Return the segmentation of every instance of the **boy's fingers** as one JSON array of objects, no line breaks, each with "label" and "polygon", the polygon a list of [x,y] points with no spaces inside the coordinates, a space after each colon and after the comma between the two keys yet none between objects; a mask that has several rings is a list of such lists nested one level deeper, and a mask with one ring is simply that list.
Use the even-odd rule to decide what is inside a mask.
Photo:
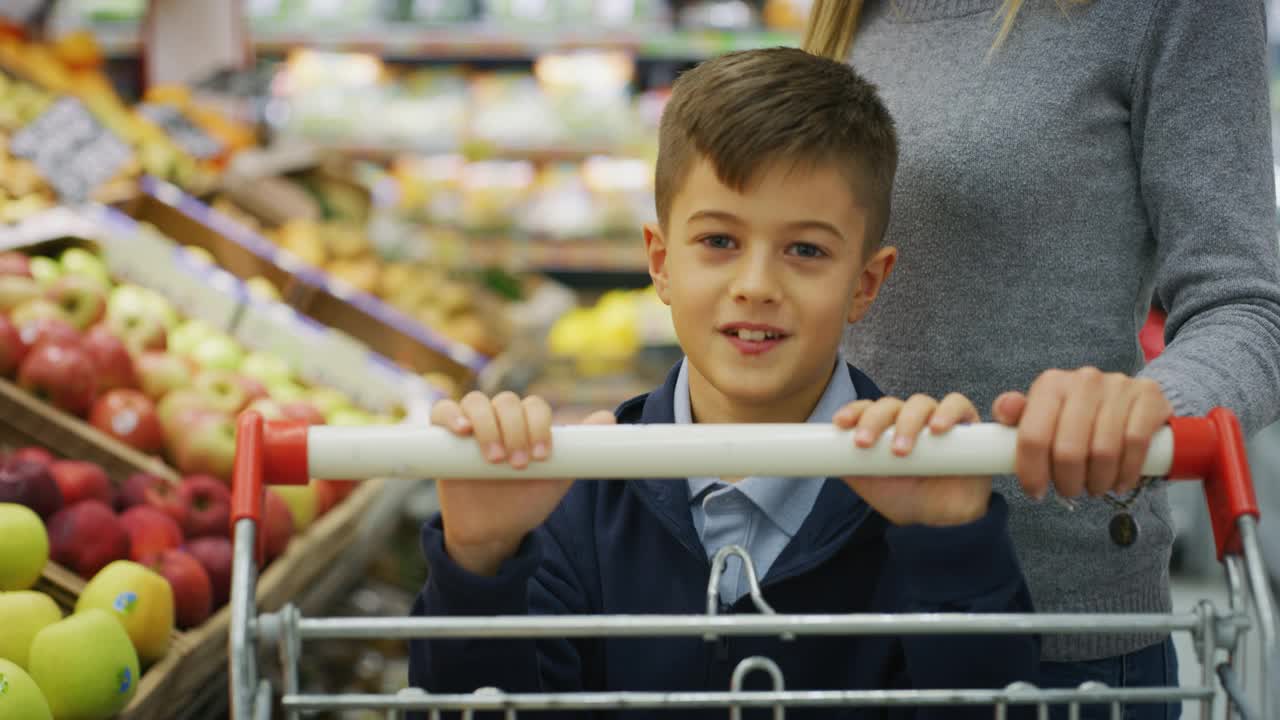
[{"label": "boy's fingers", "polygon": [[1052,446],[1052,479],[1057,489],[1067,497],[1075,497],[1086,490],[1086,472],[1095,419],[1102,404],[1105,377],[1097,369],[1085,368],[1073,373],[1073,381],[1063,403]]},{"label": "boy's fingers", "polygon": [[1155,381],[1143,380],[1137,382],[1151,384],[1139,386],[1139,394],[1130,411],[1124,431],[1123,449],[1120,473],[1121,482],[1125,483],[1125,492],[1132,490],[1140,480],[1142,466],[1145,460],[1152,435],[1167,423],[1172,414],[1172,408]]},{"label": "boy's fingers", "polygon": [[551,425],[552,413],[550,406],[542,398],[535,396],[529,396],[522,401],[527,428],[529,444],[529,455],[534,460],[544,460],[549,456],[552,445]]},{"label": "boy's fingers", "polygon": [[1026,409],[1027,396],[1020,392],[1012,391],[1001,394],[992,404],[992,416],[995,421],[1006,426],[1017,426]]},{"label": "boy's fingers", "polygon": [[857,429],[854,435],[854,441],[857,446],[866,448],[873,446],[889,427],[893,426],[897,416],[904,403],[898,398],[882,398],[869,406],[864,410],[858,420]]},{"label": "boy's fingers", "polygon": [[471,429],[471,425],[463,413],[458,403],[451,400],[440,400],[432,405],[430,421],[433,426],[446,428],[458,435],[467,434]]},{"label": "boy's fingers", "polygon": [[912,449],[919,434],[934,413],[938,403],[931,397],[921,394],[917,394],[908,399],[897,414],[892,450],[896,455],[907,455]]},{"label": "boy's fingers", "polygon": [[518,469],[528,467],[530,442],[528,422],[525,413],[525,406],[517,395],[508,390],[495,396],[493,403],[506,452],[506,456],[511,466]]},{"label": "boy's fingers", "polygon": [[832,420],[835,425],[843,429],[853,428],[858,423],[859,419],[865,410],[873,404],[873,401],[867,400],[860,400],[847,404],[840,409],[833,415]]},{"label": "boy's fingers", "polygon": [[1015,472],[1025,492],[1033,498],[1042,499],[1047,493],[1050,481],[1050,456],[1063,399],[1059,385],[1064,375],[1061,371],[1047,371],[1036,380],[1027,396],[1017,427],[1017,446],[1015,464]]},{"label": "boy's fingers", "polygon": [[491,401],[482,393],[474,391],[465,395],[461,402],[461,408],[474,430],[474,435],[482,453],[491,463],[501,462],[506,456],[501,434]]},{"label": "boy's fingers", "polygon": [[958,393],[951,393],[944,398],[930,420],[930,429],[935,432],[946,432],[958,424],[976,422],[980,420],[976,407],[967,397]]},{"label": "boy's fingers", "polygon": [[613,412],[607,410],[595,411],[585,419],[582,424],[589,425],[614,425],[617,421],[616,417]]},{"label": "boy's fingers", "polygon": [[1122,491],[1121,461],[1125,428],[1134,399],[1130,392],[1113,392],[1108,389],[1095,418],[1089,452],[1086,483],[1089,493],[1096,496],[1112,490]]}]

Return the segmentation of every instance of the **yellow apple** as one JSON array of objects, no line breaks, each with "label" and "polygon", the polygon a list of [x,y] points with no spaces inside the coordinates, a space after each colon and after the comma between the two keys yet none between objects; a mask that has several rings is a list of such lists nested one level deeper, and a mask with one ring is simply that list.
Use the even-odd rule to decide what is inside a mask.
[{"label": "yellow apple", "polygon": [[20,667],[14,663],[0,658],[0,718],[10,718],[26,720],[53,720],[48,703],[36,682]]},{"label": "yellow apple", "polygon": [[48,701],[53,716],[61,720],[104,720],[117,714],[126,707],[136,692],[140,671],[138,656],[125,630],[114,616],[103,610],[89,609],[45,627],[34,638],[30,650],[29,673]]},{"label": "yellow apple", "polygon": [[286,486],[273,486],[272,490],[282,498],[288,507],[293,520],[296,533],[301,533],[313,523],[318,513],[318,497],[314,485],[310,484],[306,485]]},{"label": "yellow apple", "polygon": [[34,586],[49,558],[49,539],[44,525],[39,516],[26,506],[13,503],[0,503],[0,538],[4,538],[4,551],[0,553],[0,591],[24,590]]},{"label": "yellow apple", "polygon": [[54,601],[43,593],[32,591],[0,593],[0,627],[6,628],[0,635],[0,659],[8,660],[25,669],[28,665],[28,655],[33,638],[43,628],[62,619],[62,613]]},{"label": "yellow apple", "polygon": [[99,609],[111,613],[125,629],[143,663],[150,663],[162,657],[167,651],[175,620],[174,599],[170,585],[163,576],[138,563],[129,561],[115,561],[105,567],[87,583],[76,605],[76,613],[89,609]]}]

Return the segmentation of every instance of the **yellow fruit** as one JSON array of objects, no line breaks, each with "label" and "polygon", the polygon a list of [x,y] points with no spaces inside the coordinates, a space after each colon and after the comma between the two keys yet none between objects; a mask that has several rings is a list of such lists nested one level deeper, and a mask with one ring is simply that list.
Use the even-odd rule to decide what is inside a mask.
[{"label": "yellow fruit", "polygon": [[159,659],[166,653],[174,627],[174,601],[171,587],[165,578],[141,564],[129,561],[115,561],[105,567],[87,583],[74,609],[78,613],[91,609],[100,609],[112,613],[124,628],[144,665]]}]

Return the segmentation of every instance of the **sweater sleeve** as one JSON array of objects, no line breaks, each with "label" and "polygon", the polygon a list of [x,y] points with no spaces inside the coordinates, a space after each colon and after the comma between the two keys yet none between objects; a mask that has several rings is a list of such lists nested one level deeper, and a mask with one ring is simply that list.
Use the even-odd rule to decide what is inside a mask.
[{"label": "sweater sleeve", "polygon": [[[556,529],[563,521],[564,502],[546,523],[527,537],[514,557],[508,559],[493,578],[474,575],[455,563],[444,549],[442,519],[437,515],[422,528],[422,546],[431,573],[411,612],[416,616],[505,616],[583,614],[591,613],[588,595],[573,557],[590,557],[591,553],[576,553],[562,544],[566,535]],[[591,641],[564,639],[423,639],[410,641],[410,684],[434,693],[468,693],[483,687],[495,687],[507,692],[567,692],[584,689],[583,657],[590,654]]]},{"label": "sweater sleeve", "polygon": [[1278,249],[1263,2],[1259,0],[1156,0],[1133,70],[1131,124],[1142,196],[1155,240],[1156,273],[1153,279],[1157,301],[1168,311],[1165,352],[1140,374],[1158,381],[1178,414],[1201,414],[1218,405],[1235,410],[1248,434],[1268,424],[1280,413],[1280,256]]},{"label": "sweater sleeve", "polygon": [[[913,526],[891,528],[886,532],[892,576],[888,579],[890,611],[916,613],[1029,613],[1033,611],[1029,593],[1007,530],[1008,506],[999,494],[993,494],[988,515],[969,525],[940,528]],[[1039,636],[1026,634],[980,635],[949,635],[943,636],[905,635],[900,639],[907,677],[900,684],[916,689],[999,689],[1018,681],[1037,683],[1040,654]],[[990,717],[991,706],[973,707],[971,716],[954,707],[922,708],[910,717],[919,720]],[[1023,710],[1010,708],[1016,718]]]}]

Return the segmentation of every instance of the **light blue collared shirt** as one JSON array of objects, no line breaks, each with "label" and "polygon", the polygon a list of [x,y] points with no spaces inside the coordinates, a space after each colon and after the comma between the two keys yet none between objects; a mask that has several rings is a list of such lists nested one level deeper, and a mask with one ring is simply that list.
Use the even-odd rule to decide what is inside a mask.
[{"label": "light blue collared shirt", "polygon": [[[709,559],[722,547],[735,544],[745,547],[751,559],[762,582],[772,565],[811,512],[826,479],[821,477],[793,478],[749,476],[730,486],[715,477],[690,477],[688,481],[692,520]],[[809,423],[828,423],[840,408],[857,399],[857,392],[842,362],[837,362],[828,385],[808,419]],[[735,557],[728,560],[720,582],[720,598],[723,603],[733,603],[748,593],[749,585],[741,562]],[[689,390],[687,358],[681,364],[674,392],[674,419],[677,424],[693,423]]]}]

